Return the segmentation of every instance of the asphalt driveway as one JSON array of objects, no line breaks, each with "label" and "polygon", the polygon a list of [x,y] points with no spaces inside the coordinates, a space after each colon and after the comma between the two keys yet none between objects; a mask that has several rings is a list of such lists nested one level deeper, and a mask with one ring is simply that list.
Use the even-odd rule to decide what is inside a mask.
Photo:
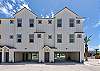
[{"label": "asphalt driveway", "polygon": [[48,63],[42,64],[30,63],[32,64],[28,63],[18,63],[10,64],[12,63],[8,64],[10,63],[4,63],[0,65],[0,71],[100,71],[100,63],[97,61],[99,60],[89,59],[89,61],[84,63],[85,64],[73,63],[75,62],[67,63],[69,62],[63,63]]}]

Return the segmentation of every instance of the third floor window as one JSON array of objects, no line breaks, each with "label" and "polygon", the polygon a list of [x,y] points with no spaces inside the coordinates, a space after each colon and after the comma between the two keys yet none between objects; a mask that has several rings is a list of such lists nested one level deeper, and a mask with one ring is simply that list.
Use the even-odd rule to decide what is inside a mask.
[{"label": "third floor window", "polygon": [[79,24],[80,24],[80,20],[76,20],[76,23]]},{"label": "third floor window", "polygon": [[22,27],[22,20],[23,19],[19,18],[17,20],[17,27]]},{"label": "third floor window", "polygon": [[1,40],[1,36],[0,34],[0,38]]},{"label": "third floor window", "polygon": [[69,27],[75,27],[75,19],[71,18],[69,20]]},{"label": "third floor window", "polygon": [[57,27],[62,27],[62,19],[57,19]]},{"label": "third floor window", "polygon": [[42,24],[42,20],[38,20],[38,24]]},{"label": "third floor window", "polygon": [[48,24],[52,24],[52,20],[48,20]]},{"label": "third floor window", "polygon": [[10,20],[10,24],[14,24],[14,20]]},{"label": "third floor window", "polygon": [[1,21],[0,19],[0,23],[1,25]]},{"label": "third floor window", "polygon": [[34,19],[29,19],[29,21],[30,27],[34,27]]}]

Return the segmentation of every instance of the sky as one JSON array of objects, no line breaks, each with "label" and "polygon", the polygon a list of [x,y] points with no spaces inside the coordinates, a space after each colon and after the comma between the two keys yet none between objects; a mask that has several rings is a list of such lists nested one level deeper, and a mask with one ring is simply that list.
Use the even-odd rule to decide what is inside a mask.
[{"label": "sky", "polygon": [[65,7],[65,6],[67,7],[79,15],[83,17],[85,17],[85,19],[83,25],[84,30],[85,34],[85,35],[89,36],[93,34],[92,38],[91,36],[91,41],[89,43],[89,50],[93,50],[97,48],[99,48],[100,50],[100,0],[0,0],[0,18],[6,18],[13,17],[13,14],[20,10],[21,8],[25,7],[29,9],[35,13],[40,17],[53,17],[54,14]]}]

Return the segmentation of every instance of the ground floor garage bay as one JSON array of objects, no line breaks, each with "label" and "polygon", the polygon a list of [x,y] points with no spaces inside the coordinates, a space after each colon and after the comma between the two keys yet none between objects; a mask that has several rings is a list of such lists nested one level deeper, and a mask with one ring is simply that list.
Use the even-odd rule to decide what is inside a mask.
[{"label": "ground floor garage bay", "polygon": [[54,61],[57,62],[67,62],[65,61],[70,62],[75,61],[76,62],[80,62],[80,52],[54,52]]},{"label": "ground floor garage bay", "polygon": [[[80,52],[54,52],[54,55],[51,55],[50,52],[44,52],[44,55],[41,55],[40,57],[39,52],[14,52],[14,59],[13,57],[15,63],[16,62],[71,62],[69,61],[73,62],[71,61],[80,62]],[[9,52],[6,52],[4,57],[5,61],[4,59],[5,62],[9,62],[9,58],[10,60],[9,56]],[[0,61],[1,63],[3,58],[2,57],[2,52],[0,52]],[[41,56],[42,58],[40,58]],[[42,56],[43,56],[44,57],[42,57]],[[53,57],[55,58],[52,58]]]},{"label": "ground floor garage bay", "polygon": [[56,49],[52,48],[52,49],[48,47],[46,47],[42,49],[39,51],[16,51],[16,49],[12,49],[5,46],[1,48],[0,49],[0,62],[71,62],[69,61],[82,62],[80,61],[84,60],[84,53],[77,51],[73,52],[75,51],[70,52],[68,51],[69,52],[57,51]]},{"label": "ground floor garage bay", "polygon": [[[56,62],[71,62],[69,61],[73,62],[71,61],[80,62],[80,52],[54,52],[54,55],[51,55],[55,58],[53,58],[55,63]],[[39,62],[39,57],[39,52],[15,52],[14,55],[14,61],[17,62]],[[44,55],[41,55],[44,56],[42,60],[43,60],[45,61],[40,61],[41,62],[50,62],[51,58],[50,56],[50,52],[44,52]],[[40,56],[40,57],[41,57],[42,56]]]},{"label": "ground floor garage bay", "polygon": [[33,62],[31,61],[35,62],[38,62],[39,60],[39,52],[14,52],[14,62]]}]

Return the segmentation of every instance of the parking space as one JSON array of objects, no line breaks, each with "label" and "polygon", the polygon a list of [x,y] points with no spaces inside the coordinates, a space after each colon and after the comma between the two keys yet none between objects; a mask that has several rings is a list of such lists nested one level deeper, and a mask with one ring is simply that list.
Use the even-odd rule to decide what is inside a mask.
[{"label": "parking space", "polygon": [[40,64],[38,63],[39,64],[27,63],[22,63],[8,64],[1,64],[0,67],[0,71],[100,71],[100,64],[98,64],[98,60],[93,60],[89,59],[89,61],[84,63],[85,64],[75,63],[76,62],[71,63],[65,62],[67,63],[52,63]]}]

